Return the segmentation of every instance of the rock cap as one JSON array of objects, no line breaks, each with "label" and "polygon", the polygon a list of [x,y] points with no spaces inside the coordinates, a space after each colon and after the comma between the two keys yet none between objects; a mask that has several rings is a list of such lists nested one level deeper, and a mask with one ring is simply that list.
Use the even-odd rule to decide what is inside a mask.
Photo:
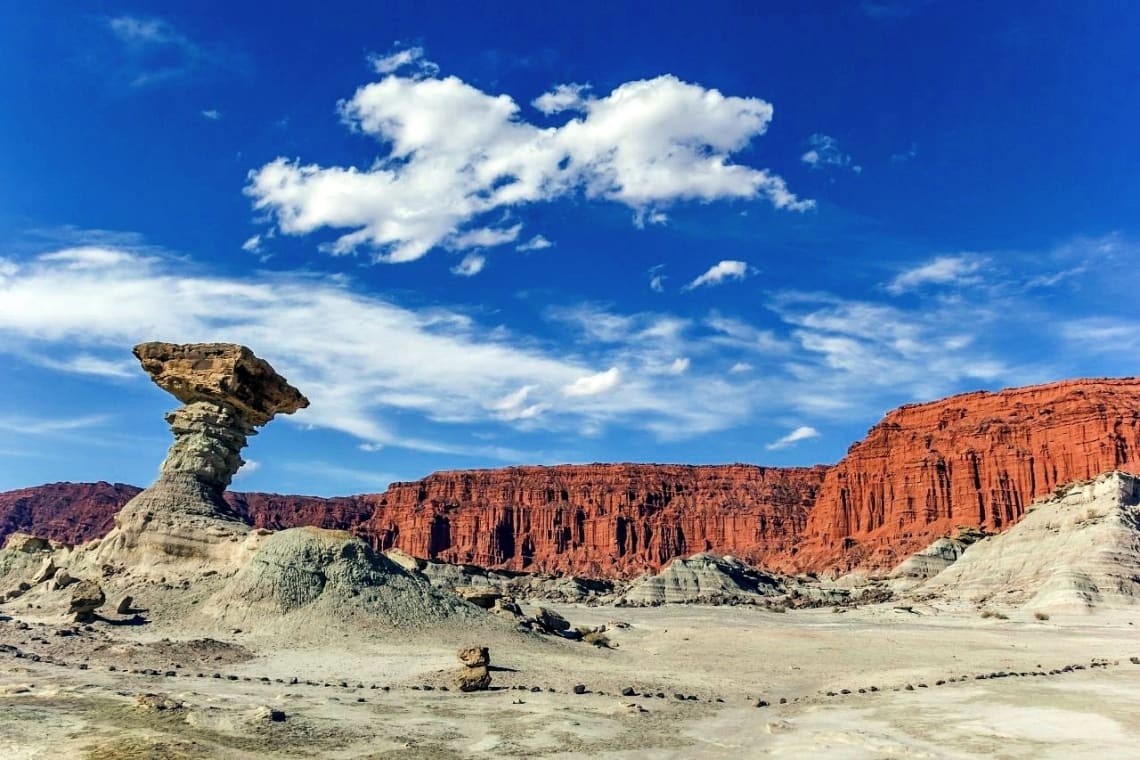
[{"label": "rock cap", "polygon": [[186,404],[205,401],[227,405],[242,414],[251,425],[263,426],[277,414],[290,414],[309,405],[308,399],[273,369],[269,363],[259,358],[246,346],[225,343],[176,344],[161,342],[145,342],[134,347],[133,353],[156,384]]}]

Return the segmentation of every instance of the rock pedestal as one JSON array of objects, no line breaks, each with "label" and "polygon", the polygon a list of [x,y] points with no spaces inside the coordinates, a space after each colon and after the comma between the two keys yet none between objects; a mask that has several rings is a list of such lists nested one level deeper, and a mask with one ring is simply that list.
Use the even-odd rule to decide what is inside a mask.
[{"label": "rock pedestal", "polygon": [[[183,345],[153,342],[137,345],[133,352],[155,383],[185,403],[165,416],[175,438],[161,466],[158,480],[127,503],[115,517],[116,527],[99,548],[100,559],[111,562],[120,551],[140,550],[154,560],[198,558],[219,560],[233,559],[249,529],[223,499],[224,491],[244,462],[239,454],[258,427],[268,423],[277,414],[288,414],[308,406],[308,400],[265,362],[243,346],[220,343]],[[141,558],[134,555],[133,565]]]}]

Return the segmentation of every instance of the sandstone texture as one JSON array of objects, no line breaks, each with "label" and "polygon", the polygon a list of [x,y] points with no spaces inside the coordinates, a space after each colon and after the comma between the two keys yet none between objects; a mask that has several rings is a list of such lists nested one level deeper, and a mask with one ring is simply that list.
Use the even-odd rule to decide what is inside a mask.
[{"label": "sandstone texture", "polygon": [[795,556],[774,564],[788,568],[841,571],[855,567],[889,568],[939,537],[953,535],[958,525],[1000,532],[1015,523],[1034,499],[1049,494],[1059,485],[1090,478],[1114,469],[1140,471],[1140,378],[1069,381],[1000,391],[968,393],[929,403],[904,406],[890,413],[826,475]]},{"label": "sandstone texture", "polygon": [[96,562],[106,564],[130,564],[140,568],[190,560],[208,564],[219,561],[239,565],[248,557],[248,526],[224,498],[224,490],[243,463],[240,454],[250,436],[279,413],[289,414],[308,405],[305,397],[246,347],[229,344],[193,344],[143,343],[133,349],[143,368],[158,385],[185,403],[165,416],[175,437],[155,483],[131,499],[114,517],[115,527],[100,546],[91,548]]},{"label": "sandstone texture", "polygon": [[[901,407],[887,416],[834,467],[776,468],[736,465],[700,467],[627,464],[513,468],[435,473],[420,481],[393,484],[387,493],[334,499],[260,494],[223,494],[217,481],[211,485],[212,514],[228,514],[234,522],[275,529],[304,525],[350,530],[378,550],[400,549],[409,556],[512,571],[545,572],[600,578],[632,578],[658,571],[673,559],[707,551],[733,555],[749,563],[786,571],[824,571],[835,575],[855,568],[887,571],[940,538],[954,537],[962,527],[1001,532],[1016,522],[1034,499],[1050,494],[1057,486],[1115,469],[1140,471],[1140,379],[1078,380],[1002,391],[965,394],[934,402]],[[75,544],[98,537],[112,527],[112,514],[133,494],[130,486],[103,484],[58,484],[0,494],[0,536],[20,530]]]},{"label": "sandstone texture", "polygon": [[745,465],[703,466],[614,464],[610,465],[526,467],[434,474],[418,482],[396,483],[384,494],[367,498],[375,508],[371,517],[354,530],[380,549],[398,548],[414,556],[488,567],[584,575],[590,577],[631,577],[658,569],[675,557],[714,549],[756,560],[793,551],[827,468],[768,468]]}]

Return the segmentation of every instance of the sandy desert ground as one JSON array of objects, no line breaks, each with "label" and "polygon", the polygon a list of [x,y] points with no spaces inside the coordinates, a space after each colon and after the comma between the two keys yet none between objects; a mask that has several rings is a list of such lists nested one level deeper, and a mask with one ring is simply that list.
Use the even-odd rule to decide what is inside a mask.
[{"label": "sandy desert ground", "polygon": [[[1140,758],[1140,640],[1133,611],[1102,611],[1093,616],[1054,616],[1046,621],[1014,612],[1008,621],[921,606],[908,613],[887,604],[836,613],[828,609],[773,612],[755,607],[668,606],[652,608],[557,606],[576,625],[621,620],[631,625],[613,632],[614,649],[495,628],[370,639],[341,632],[330,620],[326,641],[286,651],[241,632],[205,639],[169,628],[94,625],[94,630],[59,637],[60,625],[9,609],[0,631],[0,758],[251,758],[255,757],[410,758],[518,757],[695,758],[799,757],[858,758]],[[489,645],[495,671],[492,691],[464,694],[450,688],[459,644]],[[178,709],[150,710],[136,706],[138,694],[167,694]],[[282,711],[286,718],[276,723],[259,707]]]}]

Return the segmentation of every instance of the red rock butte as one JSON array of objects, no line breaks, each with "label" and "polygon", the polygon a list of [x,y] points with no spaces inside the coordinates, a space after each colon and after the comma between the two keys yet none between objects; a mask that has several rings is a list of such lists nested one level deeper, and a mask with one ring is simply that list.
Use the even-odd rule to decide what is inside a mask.
[{"label": "red rock butte", "polygon": [[[436,473],[416,482],[393,484],[386,493],[335,499],[257,494],[226,494],[230,505],[255,526],[277,528],[308,524],[352,530],[379,549],[398,548],[416,556],[499,568],[616,577],[658,569],[674,557],[707,550],[734,555],[771,569],[838,572],[855,568],[882,569],[962,525],[1003,531],[1019,519],[1033,499],[1047,495],[1059,485],[1117,468],[1140,474],[1140,378],[1068,381],[1001,391],[968,393],[933,402],[904,406],[891,412],[834,467],[770,468],[749,465],[699,466],[634,464],[570,465]],[[134,493],[128,486],[56,484],[0,494],[0,537],[17,530],[75,543],[95,538],[111,527],[110,515]]]}]

